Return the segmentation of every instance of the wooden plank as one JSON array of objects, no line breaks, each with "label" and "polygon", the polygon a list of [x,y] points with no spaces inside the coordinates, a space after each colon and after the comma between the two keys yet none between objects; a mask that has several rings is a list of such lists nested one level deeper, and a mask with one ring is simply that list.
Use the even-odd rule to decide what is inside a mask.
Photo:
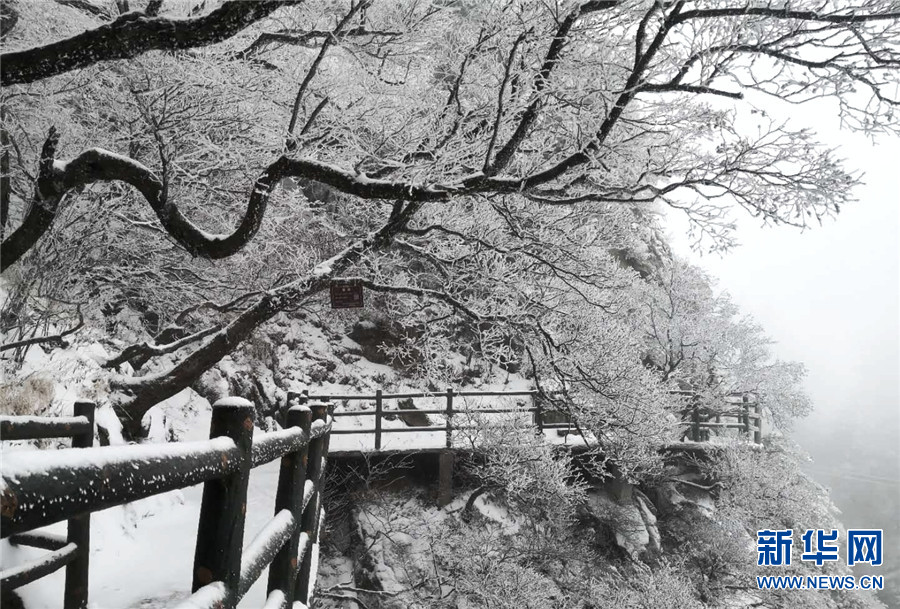
[{"label": "wooden plank", "polygon": [[446,422],[445,420],[446,428],[446,447],[449,448],[452,446],[452,428],[453,407],[454,391],[452,388],[448,388],[446,392]]},{"label": "wooden plank", "polygon": [[534,390],[525,390],[521,391],[460,391],[456,392],[456,395],[462,397],[489,397],[522,396],[520,397],[529,396],[535,396],[538,392]]},{"label": "wooden plank", "polygon": [[[303,512],[301,520],[300,529],[307,537],[306,547],[301,560],[294,595],[295,603],[299,601],[309,606],[309,600],[312,594],[315,582],[310,580],[312,565],[312,549],[318,538],[319,513],[322,506],[321,477],[324,467],[324,461],[327,451],[327,436],[315,440],[310,444],[307,463],[307,480],[312,482],[313,488],[309,502]],[[327,408],[323,405],[311,405],[313,421],[325,421],[327,417]]]},{"label": "wooden plank", "polygon": [[446,428],[443,426],[420,426],[416,427],[407,427],[385,428],[381,431],[384,433],[399,433],[422,432],[446,432]]},{"label": "wooden plank", "polygon": [[[521,408],[484,408],[486,409],[477,408],[459,409],[455,411],[458,414],[530,414],[534,413],[537,409],[536,407],[525,407]],[[422,413],[426,411],[418,411]]]},{"label": "wooden plank", "polygon": [[762,442],[762,414],[760,405],[757,402],[754,406],[755,416],[755,424],[753,436],[754,443],[761,444]]},{"label": "wooden plank", "polygon": [[[305,443],[295,452],[285,455],[282,459],[275,502],[275,511],[290,510],[299,525],[305,506],[304,502],[307,458],[309,443]],[[267,590],[270,596],[276,591],[281,592],[288,607],[292,604],[294,596],[294,584],[299,566],[297,560],[299,548],[300,526],[296,526],[286,544],[277,552],[270,567]],[[312,419],[311,409],[304,407],[293,407],[287,413],[286,424],[293,428],[297,428],[309,435]]]},{"label": "wooden plank", "polygon": [[[334,429],[330,432],[335,435],[342,435],[365,434],[373,434],[375,431],[375,427],[369,428],[361,428],[339,429]],[[384,431],[389,431],[389,429],[385,429]]]},{"label": "wooden plank", "polygon": [[[524,390],[520,391],[459,391],[454,394],[460,397],[497,397],[534,396],[538,392],[531,390]],[[323,394],[310,394],[305,396],[308,400],[338,401],[374,401],[377,395],[345,395]],[[445,392],[408,392],[404,393],[383,393],[382,397],[384,400],[405,399],[438,398],[444,397]]]},{"label": "wooden plank", "polygon": [[310,433],[298,427],[292,427],[288,424],[288,428],[283,430],[264,434],[254,439],[252,450],[252,468],[256,467],[297,451],[310,442]]},{"label": "wooden plank", "polygon": [[[486,409],[474,408],[455,411],[458,413],[476,413],[489,414],[516,413],[529,414],[533,413],[538,409],[535,407],[524,407],[522,408],[490,408]],[[412,413],[446,415],[446,408],[438,409],[410,409],[404,410],[391,408],[382,410],[382,414],[395,416]],[[335,417],[362,416],[377,416],[376,411],[370,410],[356,410],[352,411],[335,412],[331,415]]]},{"label": "wooden plank", "polygon": [[297,520],[289,509],[283,509],[270,520],[243,551],[240,578],[237,595],[237,601],[240,601],[266,568],[271,564],[278,553],[288,544],[294,533],[299,529]]},{"label": "wooden plank", "polygon": [[382,442],[382,426],[383,402],[382,389],[377,389],[376,394],[375,421],[375,436],[374,440],[375,450],[380,450]]},{"label": "wooden plank", "polygon": [[9,538],[10,543],[49,550],[57,550],[66,546],[68,542],[66,537],[42,531],[37,531],[15,535]]},{"label": "wooden plank", "polygon": [[340,417],[357,416],[374,416],[375,412],[372,410],[356,410],[350,411],[335,412],[331,415],[336,418]]}]

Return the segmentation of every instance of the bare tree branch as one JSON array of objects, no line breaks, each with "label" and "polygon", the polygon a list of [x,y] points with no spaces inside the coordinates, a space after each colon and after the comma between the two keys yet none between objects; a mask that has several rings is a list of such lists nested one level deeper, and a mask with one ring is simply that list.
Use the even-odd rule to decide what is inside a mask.
[{"label": "bare tree branch", "polygon": [[339,37],[343,29],[352,18],[356,14],[367,7],[371,0],[361,0],[351,5],[350,9],[337,25],[331,34],[323,42],[318,54],[310,66],[298,90],[293,106],[290,120],[288,128],[288,138],[292,136],[296,125],[304,93],[315,75],[319,65],[324,58],[329,48]]},{"label": "bare tree branch", "polygon": [[[235,59],[247,59],[254,55],[263,51],[268,46],[275,44],[290,45],[314,48],[314,41],[321,39],[326,39],[335,35],[334,31],[312,30],[306,32],[297,33],[283,32],[264,32],[252,43],[245,49],[235,55]],[[374,30],[359,26],[343,32],[340,37],[357,37],[398,36],[402,32],[386,30]]]},{"label": "bare tree branch", "polygon": [[63,338],[79,330],[84,326],[84,319],[79,306],[77,311],[78,315],[78,322],[75,326],[57,334],[46,336],[30,338],[0,345],[0,352],[36,344],[52,343],[61,344]]},{"label": "bare tree branch", "polygon": [[215,332],[221,329],[221,326],[211,326],[195,333],[184,337],[169,344],[159,345],[147,342],[130,346],[123,350],[119,355],[112,358],[103,364],[103,367],[114,369],[123,363],[128,362],[136,358],[141,358],[144,360],[157,356],[173,352],[186,346],[209,336]]}]

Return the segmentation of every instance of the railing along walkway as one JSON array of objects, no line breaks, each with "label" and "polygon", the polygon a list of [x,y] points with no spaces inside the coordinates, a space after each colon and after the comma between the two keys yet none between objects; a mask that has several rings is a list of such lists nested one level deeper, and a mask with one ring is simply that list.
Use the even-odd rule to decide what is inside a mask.
[{"label": "railing along walkway", "polygon": [[[47,451],[13,451],[3,454],[0,487],[2,498],[1,536],[13,543],[48,550],[42,558],[0,572],[0,586],[14,589],[66,567],[63,609],[85,609],[88,605],[90,513],[204,482],[192,577],[192,595],[180,609],[234,608],[267,566],[269,570],[266,609],[308,607],[313,600],[319,531],[323,517],[321,486],[331,435],[372,434],[375,450],[381,450],[384,433],[443,432],[443,448],[452,448],[454,430],[467,428],[454,419],[463,414],[530,414],[539,434],[551,428],[575,434],[572,421],[559,422],[561,412],[544,410],[535,391],[456,391],[451,388],[439,393],[422,392],[364,395],[329,395],[289,394],[289,404],[300,403],[286,411],[285,429],[253,438],[253,404],[240,398],[227,398],[214,404],[209,441],[129,446],[94,447],[94,404],[77,401],[73,417],[0,417],[0,440],[72,437],[73,448]],[[249,470],[279,458],[281,462],[274,516],[245,549],[243,542]],[[744,396],[738,408],[715,412],[692,406],[687,433],[694,441],[705,441],[713,430],[738,429],[762,442],[760,405]],[[532,397],[531,407],[458,410],[455,399],[475,397]],[[386,416],[443,414],[443,425],[383,427]],[[384,400],[443,398],[443,409],[384,409]],[[374,417],[373,428],[332,428],[333,417]],[[332,412],[336,401],[374,401],[375,409]],[[66,538],[35,530],[65,520],[69,521]],[[722,422],[725,417],[736,417],[737,423]],[[422,447],[408,447],[407,452],[419,451]]]},{"label": "railing along walkway", "polygon": [[[373,394],[288,393],[289,403],[304,403],[311,401],[329,404],[332,415],[337,420],[344,417],[365,417],[373,419],[372,427],[343,427],[337,421],[331,435],[360,435],[373,437],[374,451],[382,450],[385,434],[412,433],[444,433],[443,442],[437,441],[429,448],[453,448],[453,430],[464,429],[463,425],[454,422],[462,415],[486,415],[509,414],[530,415],[532,424],[540,435],[546,430],[558,430],[559,435],[577,435],[577,428],[572,420],[561,411],[546,409],[538,398],[539,394],[536,390],[505,391],[459,391],[449,388],[442,392],[421,392],[385,393],[380,389]],[[737,403],[729,402],[730,409],[712,410],[693,405],[681,414],[688,419],[677,424],[686,428],[681,437],[697,442],[708,441],[712,434],[717,434],[733,429],[758,443],[762,443],[762,415],[759,403],[748,394],[732,394],[729,398],[741,400]],[[531,406],[460,409],[457,405],[457,399],[486,397],[531,397]],[[404,418],[413,415],[442,415],[443,423],[424,426],[385,427],[383,423],[386,418]],[[444,401],[444,408],[404,409],[383,407],[386,401],[412,400],[413,399],[440,399]],[[336,402],[374,402],[374,409],[356,409],[336,411]],[[401,444],[398,452],[414,452],[423,449],[422,445],[408,446]],[[688,392],[672,392],[678,394],[693,395]],[[331,452],[343,452],[339,446]]]},{"label": "railing along walkway", "polygon": [[[269,570],[266,609],[308,606],[314,590],[319,531],[323,517],[322,484],[331,427],[325,404],[291,408],[287,413],[285,429],[253,438],[254,405],[240,398],[227,398],[214,404],[209,441],[129,446],[93,447],[94,405],[88,402],[76,402],[74,417],[0,417],[0,436],[3,440],[73,437],[73,449],[5,452],[0,470],[2,474],[2,537],[13,543],[49,550],[42,558],[0,572],[0,587],[15,589],[66,566],[63,608],[84,609],[88,606],[88,580],[91,513],[158,494],[204,483],[192,577],[192,596],[178,607],[233,609],[267,566]],[[245,549],[243,541],[249,470],[279,458],[281,462],[274,516]],[[33,530],[68,519],[68,533],[65,538]]]}]

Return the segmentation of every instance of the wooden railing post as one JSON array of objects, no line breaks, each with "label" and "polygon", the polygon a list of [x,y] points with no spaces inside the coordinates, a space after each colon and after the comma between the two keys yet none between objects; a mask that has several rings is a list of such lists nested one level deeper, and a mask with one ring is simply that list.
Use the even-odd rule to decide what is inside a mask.
[{"label": "wooden railing post", "polygon": [[[64,609],[86,609],[88,603],[89,581],[90,527],[90,513],[68,519],[67,542],[77,544],[76,558],[66,566],[66,573],[64,589]],[[89,430],[82,434],[73,437],[72,444],[73,448],[90,448],[93,444],[94,436],[95,406],[93,402],[85,401],[77,401],[74,405],[74,416],[85,416],[90,423]]]},{"label": "wooden railing post", "polygon": [[[308,444],[295,453],[289,453],[282,457],[275,504],[275,515],[285,509],[290,510],[298,524],[290,538],[275,556],[269,570],[268,594],[277,589],[283,593],[288,607],[292,606],[296,577],[299,567],[297,558],[301,531],[300,523],[303,515],[303,489],[306,476],[306,469],[308,450]],[[308,434],[310,430],[312,413],[308,408],[301,406],[294,406],[286,413],[286,427],[298,427]]]},{"label": "wooden railing post", "polygon": [[750,426],[749,403],[749,398],[745,393],[742,397],[742,408],[741,406],[743,429],[744,433],[749,440],[750,437]]},{"label": "wooden railing post", "polygon": [[543,436],[543,410],[542,401],[535,392],[532,396],[532,402],[535,408],[534,417],[534,423],[537,429],[537,436]]},{"label": "wooden railing post", "polygon": [[222,581],[227,589],[226,609],[235,606],[240,576],[248,481],[251,462],[254,406],[248,400],[233,397],[220,400],[213,405],[210,438],[226,436],[232,439],[238,448],[240,462],[238,470],[231,475],[205,483],[202,497],[194,562],[192,592],[214,581]]},{"label": "wooden railing post", "polygon": [[446,392],[446,448],[452,448],[452,430],[453,404],[454,392],[452,388],[448,388]]},{"label": "wooden railing post", "polygon": [[692,439],[697,442],[701,441],[700,418],[699,410],[699,406],[695,404],[692,409]]},{"label": "wooden railing post", "polygon": [[754,437],[753,439],[755,443],[760,444],[762,443],[762,414],[760,405],[758,401],[755,404],[755,424]]},{"label": "wooden railing post", "polygon": [[[314,546],[318,541],[318,531],[320,510],[323,498],[321,486],[322,480],[323,463],[328,446],[328,436],[317,438],[311,441],[308,448],[308,455],[306,473],[306,479],[312,481],[314,486],[312,495],[301,519],[300,530],[307,535],[307,545],[303,553],[295,589],[294,599],[308,605],[314,589],[314,582],[310,582],[311,571]],[[312,421],[322,420],[327,422],[327,404],[314,404],[310,406],[312,413]]]},{"label": "wooden railing post", "polygon": [[374,442],[375,450],[380,450],[382,443],[382,424],[383,402],[382,397],[383,393],[381,389],[377,389],[375,399],[375,435]]}]

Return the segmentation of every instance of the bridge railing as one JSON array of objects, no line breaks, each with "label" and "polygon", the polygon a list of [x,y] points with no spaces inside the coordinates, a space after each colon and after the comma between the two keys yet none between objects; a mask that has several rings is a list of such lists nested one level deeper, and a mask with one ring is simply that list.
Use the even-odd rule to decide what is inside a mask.
[{"label": "bridge railing", "polygon": [[[288,404],[295,399],[301,404],[311,400],[333,404],[338,401],[349,402],[374,402],[374,410],[355,409],[332,413],[334,417],[373,417],[373,426],[343,429],[337,428],[331,432],[336,435],[355,434],[374,435],[374,448],[379,451],[382,447],[382,437],[386,433],[437,432],[444,431],[446,448],[452,447],[453,418],[461,413],[454,400],[458,398],[481,397],[530,397],[533,405],[522,408],[480,408],[473,412],[486,414],[505,413],[532,413],[533,423],[540,434],[546,429],[559,429],[574,434],[573,422],[564,412],[553,410],[548,412],[537,398],[538,392],[534,390],[512,391],[459,391],[449,388],[442,392],[423,392],[385,393],[380,389],[373,394],[316,394],[290,392],[288,396]],[[733,393],[727,397],[741,400],[735,409],[713,410],[694,405],[681,413],[685,420],[678,424],[686,428],[685,435],[695,441],[709,440],[710,433],[735,428],[756,443],[762,443],[762,415],[760,405],[749,393]],[[444,425],[413,426],[384,428],[383,418],[407,415],[411,413],[444,415]],[[444,408],[407,410],[383,407],[386,401],[424,398],[444,399]],[[696,392],[675,390],[669,393],[696,397]]]},{"label": "bridge railing", "polygon": [[[319,531],[323,517],[321,489],[331,426],[324,403],[289,409],[283,430],[253,438],[253,404],[239,398],[227,398],[214,404],[209,441],[89,448],[93,441],[93,403],[78,402],[74,418],[0,417],[2,440],[73,436],[73,448],[48,451],[14,451],[5,453],[2,465],[2,537],[16,543],[51,550],[40,559],[0,572],[0,585],[13,589],[67,566],[63,608],[84,609],[88,602],[88,566],[91,512],[204,482],[193,570],[192,595],[181,607],[195,609],[201,607],[234,608],[265,568],[269,567],[267,609],[293,607],[295,599],[308,607],[312,599]],[[249,470],[279,458],[281,462],[274,517],[244,549],[243,540]],[[64,520],[70,521],[67,538],[29,531]]]},{"label": "bridge railing", "polygon": [[708,441],[711,433],[734,429],[758,445],[762,443],[762,426],[763,416],[760,402],[749,394],[733,394],[728,397],[740,399],[739,403],[729,402],[732,408],[722,409],[714,409],[704,408],[695,403],[682,413],[690,420],[681,422],[680,425],[686,427],[685,436],[692,441]]},{"label": "bridge railing", "polygon": [[[355,409],[338,412],[332,411],[332,417],[373,417],[373,426],[342,429],[336,427],[331,433],[335,435],[364,434],[374,436],[374,450],[381,450],[384,433],[435,432],[444,432],[446,448],[452,447],[453,431],[459,427],[454,424],[454,418],[466,412],[458,407],[457,399],[493,397],[530,397],[533,405],[524,407],[506,407],[480,408],[473,411],[482,414],[531,414],[533,423],[539,432],[545,429],[570,429],[571,423],[547,422],[548,413],[536,398],[538,392],[533,390],[511,391],[460,391],[449,388],[442,392],[423,392],[385,393],[379,389],[373,394],[350,395],[328,394],[288,393],[288,404],[296,399],[301,404],[311,401],[318,401],[332,404],[339,401],[374,402],[374,410]],[[386,417],[408,416],[412,414],[432,415],[443,415],[444,423],[437,425],[398,427],[384,427],[383,422]],[[406,409],[384,407],[385,402],[427,398],[444,400],[444,408]]]}]

